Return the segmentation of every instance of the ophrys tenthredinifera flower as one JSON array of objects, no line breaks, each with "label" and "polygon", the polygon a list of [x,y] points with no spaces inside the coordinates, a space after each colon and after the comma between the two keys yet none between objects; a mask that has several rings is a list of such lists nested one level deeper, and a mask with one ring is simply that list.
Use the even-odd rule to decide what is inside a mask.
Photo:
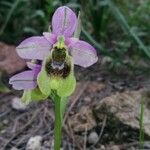
[{"label": "ophrys tenthredinifera flower", "polygon": [[79,66],[86,67],[90,66],[96,62],[98,58],[95,49],[91,45],[84,41],[80,40],[72,36],[75,31],[77,26],[77,18],[74,12],[70,8],[63,6],[57,9],[54,14],[52,18],[52,32],[44,32],[42,36],[37,36],[31,37],[23,41],[16,49],[19,56],[28,61],[27,65],[30,70],[25,71],[21,73],[15,75],[11,78],[9,83],[12,84],[13,88],[19,90],[24,90],[23,98],[24,100],[45,99],[50,95],[52,91],[56,91],[60,97],[66,97],[70,95],[74,90],[76,83],[74,75],[74,64]]}]

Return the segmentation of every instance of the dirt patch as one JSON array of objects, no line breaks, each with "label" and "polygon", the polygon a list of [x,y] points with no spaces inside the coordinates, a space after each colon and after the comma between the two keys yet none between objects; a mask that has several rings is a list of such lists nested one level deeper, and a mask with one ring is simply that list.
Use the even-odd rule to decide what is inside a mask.
[{"label": "dirt patch", "polygon": [[[149,89],[150,85],[149,75],[144,75],[139,73],[134,75],[121,72],[120,74],[108,71],[106,66],[101,66],[100,61],[92,67],[86,69],[75,67],[77,80],[81,82],[79,82],[75,92],[71,97],[66,111],[64,123],[62,142],[62,146],[64,150],[85,150],[83,149],[92,150],[108,150],[117,148],[121,150],[125,149],[126,150],[131,149],[136,150],[139,143],[139,129],[135,126],[130,126],[130,124],[123,124],[120,119],[111,116],[105,115],[100,119],[98,115],[98,111],[95,115],[95,109],[100,103],[113,95],[119,95],[127,91],[135,91],[135,95],[139,94],[139,89],[143,89],[143,87]],[[0,146],[2,150],[10,150],[13,146],[20,150],[24,150],[29,139],[34,136],[42,136],[42,141],[41,145],[43,149],[41,150],[47,150],[52,147],[53,139],[53,124],[54,120],[53,109],[53,105],[52,101],[48,100],[43,101],[39,102],[35,102],[29,105],[25,111],[19,111],[12,109],[11,102],[12,98],[17,95],[17,96],[21,95],[15,91],[4,94],[2,92],[0,95]],[[93,144],[90,142],[88,142],[89,136],[98,134],[98,140]],[[145,148],[150,149],[149,141],[145,141]],[[149,102],[147,102],[147,107],[149,107]],[[132,104],[134,102],[131,100]],[[110,109],[112,106],[110,104]],[[115,96],[113,99],[115,100]]]}]

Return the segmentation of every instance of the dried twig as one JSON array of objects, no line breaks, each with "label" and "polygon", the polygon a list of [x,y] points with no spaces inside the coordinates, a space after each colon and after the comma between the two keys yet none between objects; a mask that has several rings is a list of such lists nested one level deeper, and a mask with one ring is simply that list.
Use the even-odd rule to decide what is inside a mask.
[{"label": "dried twig", "polygon": [[107,117],[107,115],[105,115],[103,120],[102,127],[100,132],[99,137],[97,141],[93,146],[95,146],[101,139],[104,129],[106,125]]},{"label": "dried twig", "polygon": [[6,148],[11,141],[23,131],[30,125],[31,125],[34,120],[37,116],[38,114],[41,110],[40,108],[39,110],[35,110],[37,111],[35,112],[30,120],[18,131],[17,132],[17,133],[12,136],[7,142],[4,146],[4,149],[6,149]]}]

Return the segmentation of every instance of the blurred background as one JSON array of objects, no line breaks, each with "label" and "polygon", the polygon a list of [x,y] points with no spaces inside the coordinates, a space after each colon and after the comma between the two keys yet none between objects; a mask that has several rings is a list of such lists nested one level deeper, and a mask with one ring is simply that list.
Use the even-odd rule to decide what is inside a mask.
[{"label": "blurred background", "polygon": [[78,13],[79,9],[81,11],[82,25],[82,31],[81,38],[88,41],[96,48],[99,55],[105,57],[105,61],[110,61],[108,68],[112,68],[116,66],[126,65],[128,68],[133,70],[138,69],[141,71],[149,71],[150,49],[149,35],[150,35],[150,0],[125,0],[123,1],[117,0],[54,0],[56,1],[50,0],[0,0],[0,41],[10,44],[18,45],[22,40],[28,37],[35,35],[42,35],[42,31],[47,31],[50,23],[50,19],[55,9],[59,6],[64,5],[68,6]]}]

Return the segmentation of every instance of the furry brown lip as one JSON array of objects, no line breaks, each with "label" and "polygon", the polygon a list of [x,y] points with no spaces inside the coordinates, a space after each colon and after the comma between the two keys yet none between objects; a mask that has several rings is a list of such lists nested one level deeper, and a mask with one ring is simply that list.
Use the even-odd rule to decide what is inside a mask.
[{"label": "furry brown lip", "polygon": [[69,74],[71,70],[71,64],[67,64],[67,62],[64,62],[63,65],[62,69],[59,65],[59,68],[58,66],[54,68],[53,65],[53,64],[52,60],[48,60],[50,61],[47,61],[45,67],[46,71],[49,76],[56,76],[64,78],[66,78]]}]

